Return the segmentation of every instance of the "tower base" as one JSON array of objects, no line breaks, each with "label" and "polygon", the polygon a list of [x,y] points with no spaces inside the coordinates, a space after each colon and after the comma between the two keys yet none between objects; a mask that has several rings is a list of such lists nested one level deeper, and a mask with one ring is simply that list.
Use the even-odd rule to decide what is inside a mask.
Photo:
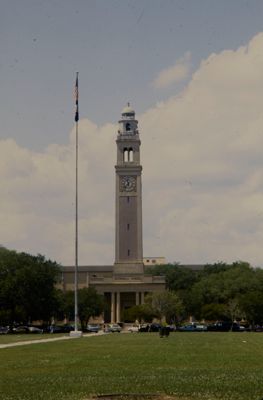
[{"label": "tower base", "polygon": [[126,274],[131,275],[136,274],[136,275],[140,274],[144,274],[144,264],[142,263],[126,262],[124,263],[116,263],[115,262],[113,271],[114,275],[119,275]]},{"label": "tower base", "polygon": [[73,338],[78,338],[82,337],[82,331],[77,331],[73,330],[75,331],[70,331],[70,332],[69,336]]}]

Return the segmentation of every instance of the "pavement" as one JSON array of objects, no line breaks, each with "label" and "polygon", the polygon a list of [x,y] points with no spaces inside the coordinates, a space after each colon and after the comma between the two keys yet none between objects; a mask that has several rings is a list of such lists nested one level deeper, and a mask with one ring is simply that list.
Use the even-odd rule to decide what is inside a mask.
[{"label": "pavement", "polygon": [[[28,345],[33,344],[45,343],[58,341],[65,340],[72,340],[76,339],[75,337],[65,336],[61,336],[59,337],[43,339],[29,340],[3,344],[0,344],[0,349],[8,348],[12,347]],[[96,336],[102,335],[106,334],[102,331],[101,331],[97,333],[84,334],[81,336],[86,338]]]}]

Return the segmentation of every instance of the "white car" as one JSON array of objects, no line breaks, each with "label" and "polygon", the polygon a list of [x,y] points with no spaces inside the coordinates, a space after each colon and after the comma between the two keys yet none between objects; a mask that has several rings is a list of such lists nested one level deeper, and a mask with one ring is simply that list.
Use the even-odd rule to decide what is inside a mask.
[{"label": "white car", "polygon": [[109,324],[106,329],[106,332],[118,332],[120,333],[122,329],[120,325],[118,324]]},{"label": "white car", "polygon": [[98,333],[100,329],[100,326],[96,324],[88,324],[87,327],[87,332],[94,333]]},{"label": "white car", "polygon": [[133,325],[129,327],[128,330],[128,331],[132,333],[136,333],[139,332],[139,326],[137,325]]},{"label": "white car", "polygon": [[28,328],[28,332],[31,333],[37,333],[41,334],[43,333],[43,329],[37,328],[39,327],[29,326]]}]

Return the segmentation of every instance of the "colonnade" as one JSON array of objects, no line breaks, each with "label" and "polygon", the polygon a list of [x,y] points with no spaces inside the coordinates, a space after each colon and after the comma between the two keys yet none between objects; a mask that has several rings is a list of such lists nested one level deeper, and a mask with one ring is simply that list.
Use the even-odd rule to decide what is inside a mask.
[{"label": "colonnade", "polygon": [[[111,292],[111,323],[116,323],[121,322],[121,292],[117,291],[115,292]],[[135,305],[145,304],[144,303],[145,292],[143,291],[136,291],[135,294]]]}]

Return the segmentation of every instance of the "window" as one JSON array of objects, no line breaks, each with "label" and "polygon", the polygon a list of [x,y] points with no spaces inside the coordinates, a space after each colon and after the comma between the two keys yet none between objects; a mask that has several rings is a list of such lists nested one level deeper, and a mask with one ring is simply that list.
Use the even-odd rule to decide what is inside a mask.
[{"label": "window", "polygon": [[126,162],[133,162],[133,148],[124,148],[123,151],[123,161]]},{"label": "window", "polygon": [[127,197],[127,203],[131,202],[130,201],[130,197],[128,195]]},{"label": "window", "polygon": [[130,224],[128,222],[127,226],[127,230],[130,230]]},{"label": "window", "polygon": [[124,148],[123,153],[123,160],[124,162],[128,162],[129,160],[129,152],[127,148]]},{"label": "window", "polygon": [[128,249],[128,256],[130,256],[130,249]]},{"label": "window", "polygon": [[129,148],[128,154],[129,152],[128,156],[129,162],[133,162],[133,149],[131,148]]},{"label": "window", "polygon": [[126,123],[126,131],[131,131],[131,127],[130,123]]}]

